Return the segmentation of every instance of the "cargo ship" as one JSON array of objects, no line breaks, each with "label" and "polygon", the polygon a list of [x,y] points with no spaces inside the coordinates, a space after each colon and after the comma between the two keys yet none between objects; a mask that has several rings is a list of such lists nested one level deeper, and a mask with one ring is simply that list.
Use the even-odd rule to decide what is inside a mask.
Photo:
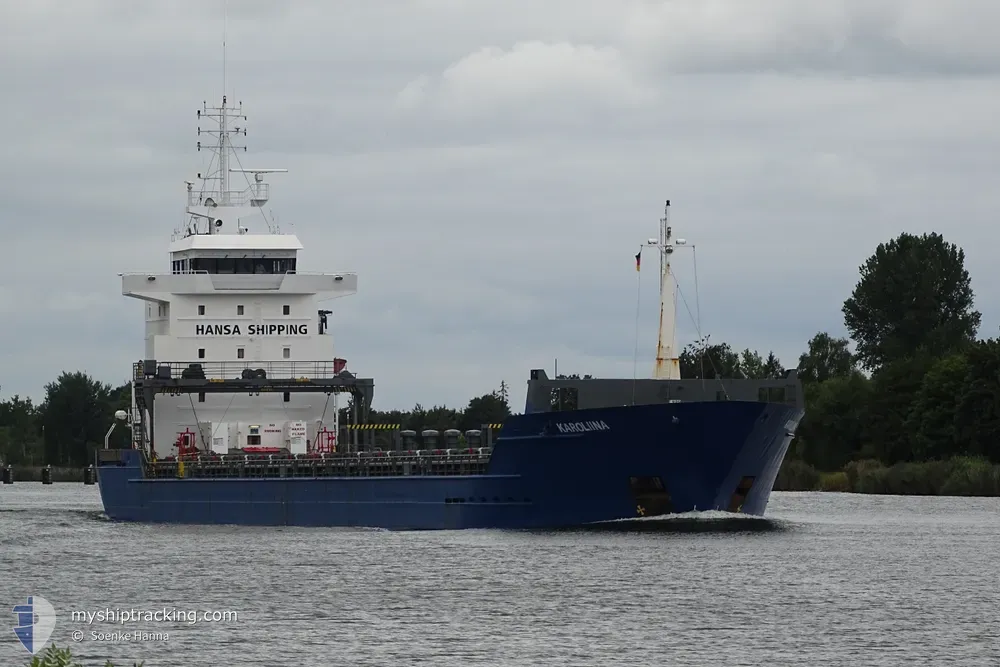
[{"label": "cargo ship", "polygon": [[359,277],[353,272],[305,272],[298,269],[299,238],[282,232],[264,212],[271,191],[266,176],[287,170],[241,167],[236,152],[246,134],[244,109],[222,97],[219,106],[201,106],[198,149],[211,151],[209,170],[186,184],[187,222],[173,233],[165,270],[121,274],[123,296],[141,300],[145,310],[145,353],[132,369],[132,408],[114,415],[132,434],[129,448],[103,447],[96,454],[97,479],[106,515],[115,521],[286,526],[351,526],[396,529],[553,528],[705,510],[763,515],[780,466],[804,411],[802,387],[794,369],[770,379],[681,379],[675,335],[676,291],[670,256],[685,243],[674,237],[665,212],[658,235],[642,247],[658,253],[660,261],[660,332],[653,377],[641,379],[550,378],[543,369],[530,370],[524,412],[475,430],[418,433],[370,421],[375,382],[351,371],[335,345],[327,301],[356,294]]}]

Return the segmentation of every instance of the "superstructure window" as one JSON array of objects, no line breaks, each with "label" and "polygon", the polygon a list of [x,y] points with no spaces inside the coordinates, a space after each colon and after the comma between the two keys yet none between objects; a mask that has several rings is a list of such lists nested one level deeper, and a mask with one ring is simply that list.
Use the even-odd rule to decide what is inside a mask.
[{"label": "superstructure window", "polygon": [[239,359],[243,359],[244,357],[245,352],[244,348],[241,347],[237,349],[237,358]]},{"label": "superstructure window", "polygon": [[240,316],[244,315],[244,305],[237,305],[237,315],[241,315]]},{"label": "superstructure window", "polygon": [[290,392],[284,392],[283,395],[283,401],[287,403],[288,402],[290,402]]},{"label": "superstructure window", "polygon": [[205,349],[203,348],[199,348],[198,351],[198,358],[200,359],[204,359],[205,357]]},{"label": "superstructure window", "polygon": [[206,311],[205,305],[198,305],[198,315],[205,315]]},{"label": "superstructure window", "polygon": [[758,400],[761,402],[765,402],[782,403],[786,401],[785,388],[783,387],[763,387],[758,390]]},{"label": "superstructure window", "polygon": [[290,315],[290,306],[288,305],[283,305],[283,315]]},{"label": "superstructure window", "polygon": [[296,258],[271,258],[265,257],[248,257],[194,258],[190,260],[190,270],[212,274],[275,274],[296,273]]},{"label": "superstructure window", "polygon": [[284,360],[285,359],[289,359],[290,357],[290,349],[289,347],[285,347],[282,351]]},{"label": "superstructure window", "polygon": [[198,402],[202,403],[205,402],[205,396],[206,396],[205,392],[199,392],[198,397]]}]

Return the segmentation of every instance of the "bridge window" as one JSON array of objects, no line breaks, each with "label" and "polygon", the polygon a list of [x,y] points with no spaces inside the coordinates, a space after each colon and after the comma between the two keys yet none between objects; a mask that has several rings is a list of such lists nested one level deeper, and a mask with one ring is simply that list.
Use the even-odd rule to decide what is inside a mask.
[{"label": "bridge window", "polygon": [[579,402],[578,387],[560,387],[551,389],[550,400],[550,410],[555,411],[569,411],[576,410]]},{"label": "bridge window", "polygon": [[244,306],[242,305],[237,305],[237,315],[244,315]]},{"label": "bridge window", "polygon": [[786,401],[785,387],[761,387],[758,391],[758,401],[763,402],[782,403]]},{"label": "bridge window", "polygon": [[290,306],[288,305],[283,305],[283,315],[290,315]]},{"label": "bridge window", "polygon": [[296,258],[241,257],[233,258],[228,257],[218,258],[201,258],[190,259],[190,270],[198,272],[203,272],[211,274],[277,274],[294,273],[296,269]]},{"label": "bridge window", "polygon": [[206,311],[205,305],[198,305],[198,315],[205,315]]}]

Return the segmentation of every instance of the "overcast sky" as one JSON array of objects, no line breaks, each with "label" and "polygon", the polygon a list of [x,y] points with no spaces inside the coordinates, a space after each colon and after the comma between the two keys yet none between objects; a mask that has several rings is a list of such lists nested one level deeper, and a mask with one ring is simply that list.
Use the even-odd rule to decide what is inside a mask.
[{"label": "overcast sky", "polygon": [[[716,341],[773,352],[792,367],[813,333],[844,334],[841,306],[858,279],[858,267],[878,244],[900,233],[937,231],[965,248],[985,337],[996,335],[1000,319],[998,150],[1000,146],[1000,3],[993,0],[717,0],[288,0],[229,0],[227,87],[249,115],[246,166],[289,168],[272,179],[271,207],[283,229],[304,242],[301,270],[358,272],[359,294],[332,303],[338,350],[353,371],[376,380],[376,408],[455,405],[509,383],[515,410],[522,410],[527,372],[536,367],[631,378],[635,343],[637,278],[633,257],[643,239],[656,235],[664,199],[671,198],[674,232],[695,244],[703,328]],[[154,2],[81,0],[0,0],[0,126],[4,128],[0,213],[4,234],[0,281],[0,395],[44,396],[43,387],[63,370],[81,370],[118,385],[143,353],[143,304],[121,295],[120,271],[168,270],[167,242],[183,218],[184,182],[205,165],[196,150],[196,108],[222,97],[223,0]],[[639,376],[650,375],[655,351],[657,300],[655,254],[648,253],[640,276]],[[694,265],[688,252],[676,260],[683,293],[694,301]],[[681,345],[695,338],[695,327],[681,304],[678,333]]]}]

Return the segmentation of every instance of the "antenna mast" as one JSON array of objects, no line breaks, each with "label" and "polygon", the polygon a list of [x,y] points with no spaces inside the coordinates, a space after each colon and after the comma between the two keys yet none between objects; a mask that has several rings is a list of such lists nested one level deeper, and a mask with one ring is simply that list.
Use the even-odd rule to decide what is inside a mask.
[{"label": "antenna mast", "polygon": [[[243,168],[235,154],[239,150],[247,151],[246,145],[235,145],[233,137],[246,136],[247,132],[245,125],[232,123],[247,120],[241,103],[230,103],[225,93],[227,66],[227,12],[224,17],[223,46],[223,94],[220,107],[209,107],[206,101],[196,113],[199,120],[198,135],[206,134],[214,139],[203,146],[201,139],[197,143],[198,152],[204,148],[216,155],[218,162],[213,159],[206,174],[197,174],[202,183],[200,191],[196,191],[192,181],[187,182],[187,213],[193,218],[184,235],[202,234],[245,233],[247,229],[238,227],[239,218],[255,214],[262,215],[271,227],[263,208],[269,199],[269,184],[264,181],[264,173],[286,173],[287,169],[257,169]],[[244,188],[232,190],[231,173],[242,173],[248,185]],[[217,127],[204,129],[199,125],[202,118],[212,120]],[[201,231],[199,220],[207,221],[207,231]],[[238,168],[231,168],[230,157],[235,158]],[[252,183],[248,177],[249,173],[255,175]],[[217,169],[211,170],[217,163]]]},{"label": "antenna mast", "polygon": [[228,15],[228,4],[227,0],[224,0],[224,25],[222,46],[223,84],[223,93],[226,94],[227,90],[226,86],[227,54],[226,50]]},{"label": "antenna mast", "polygon": [[223,74],[223,94],[220,118],[219,147],[219,154],[221,178],[222,206],[230,205],[229,181],[227,140],[228,118],[226,111],[227,102],[226,73],[227,68],[226,47],[228,16],[228,1],[224,0],[224,25],[222,45],[223,52],[222,56]]}]

